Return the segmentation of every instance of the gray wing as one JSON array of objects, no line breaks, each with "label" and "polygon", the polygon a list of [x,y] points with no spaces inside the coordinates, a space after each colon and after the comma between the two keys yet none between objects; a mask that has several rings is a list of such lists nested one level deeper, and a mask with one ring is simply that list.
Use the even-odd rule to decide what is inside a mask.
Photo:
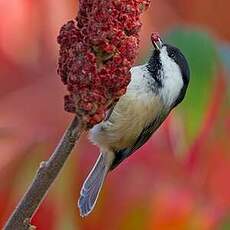
[{"label": "gray wing", "polygon": [[105,121],[107,121],[110,117],[114,109],[117,102],[114,102],[111,106],[109,110],[107,111],[106,116],[104,120]]},{"label": "gray wing", "polygon": [[120,164],[123,160],[129,156],[138,149],[142,146],[147,142],[154,132],[162,123],[167,115],[166,116],[158,117],[151,123],[143,129],[133,146],[128,148],[123,149],[115,152],[115,158],[110,169],[112,170],[113,169]]}]

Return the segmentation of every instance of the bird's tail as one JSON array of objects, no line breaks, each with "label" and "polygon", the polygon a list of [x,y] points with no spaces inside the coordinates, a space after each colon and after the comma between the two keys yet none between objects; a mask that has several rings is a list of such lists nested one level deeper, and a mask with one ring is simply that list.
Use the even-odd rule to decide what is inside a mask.
[{"label": "bird's tail", "polygon": [[101,153],[96,162],[93,168],[86,179],[81,189],[79,201],[78,199],[78,206],[80,210],[80,215],[83,217],[88,215],[93,209],[95,205],[100,192],[104,181],[107,174],[109,170],[110,165],[108,163],[107,157],[108,154]]}]

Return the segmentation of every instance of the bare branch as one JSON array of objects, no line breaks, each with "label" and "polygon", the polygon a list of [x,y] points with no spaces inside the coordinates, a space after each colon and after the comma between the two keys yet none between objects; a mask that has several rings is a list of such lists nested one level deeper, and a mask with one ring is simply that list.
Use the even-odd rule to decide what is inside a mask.
[{"label": "bare branch", "polygon": [[33,215],[38,207],[45,196],[48,190],[57,176],[71,152],[76,142],[79,138],[81,134],[84,130],[84,127],[80,121],[75,117],[66,131],[58,145],[48,161],[41,162],[40,166],[31,184],[9,219],[4,228],[6,230],[23,230],[34,229],[34,226],[30,226],[30,221]]}]

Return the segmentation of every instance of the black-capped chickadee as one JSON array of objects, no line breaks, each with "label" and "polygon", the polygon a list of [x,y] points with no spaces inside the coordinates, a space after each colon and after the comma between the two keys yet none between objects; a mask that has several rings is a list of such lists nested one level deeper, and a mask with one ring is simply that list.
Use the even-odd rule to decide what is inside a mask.
[{"label": "black-capped chickadee", "polygon": [[131,81],[128,86],[126,93],[109,112],[106,120],[93,127],[90,132],[90,140],[100,148],[100,155],[93,168],[86,179],[82,187],[78,204],[81,216],[87,216],[93,209],[106,176],[108,172],[112,170],[117,166],[125,159],[146,143],[146,142],[163,122],[173,108],[179,104],[185,96],[189,81],[190,75],[189,67],[186,59],[179,49],[167,44],[163,43],[160,37],[152,36],[152,40],[154,47],[152,55],[146,64],[131,68]]}]

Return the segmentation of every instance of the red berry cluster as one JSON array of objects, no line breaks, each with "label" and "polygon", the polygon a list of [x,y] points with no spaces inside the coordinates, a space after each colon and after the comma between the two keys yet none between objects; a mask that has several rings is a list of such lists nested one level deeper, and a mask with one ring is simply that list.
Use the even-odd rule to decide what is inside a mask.
[{"label": "red berry cluster", "polygon": [[153,43],[158,42],[160,39],[161,41],[160,34],[157,32],[153,32],[151,35],[152,44]]},{"label": "red berry cluster", "polygon": [[64,84],[66,84],[69,94],[65,96],[65,110],[77,114],[89,128],[103,120],[107,109],[126,92],[126,88],[130,81],[130,69],[134,62],[136,56],[139,43],[139,38],[138,33],[141,27],[140,14],[150,5],[150,0],[80,0],[79,12],[76,20],[68,21],[61,29],[58,38],[58,42],[60,46],[58,65],[58,72]]}]

